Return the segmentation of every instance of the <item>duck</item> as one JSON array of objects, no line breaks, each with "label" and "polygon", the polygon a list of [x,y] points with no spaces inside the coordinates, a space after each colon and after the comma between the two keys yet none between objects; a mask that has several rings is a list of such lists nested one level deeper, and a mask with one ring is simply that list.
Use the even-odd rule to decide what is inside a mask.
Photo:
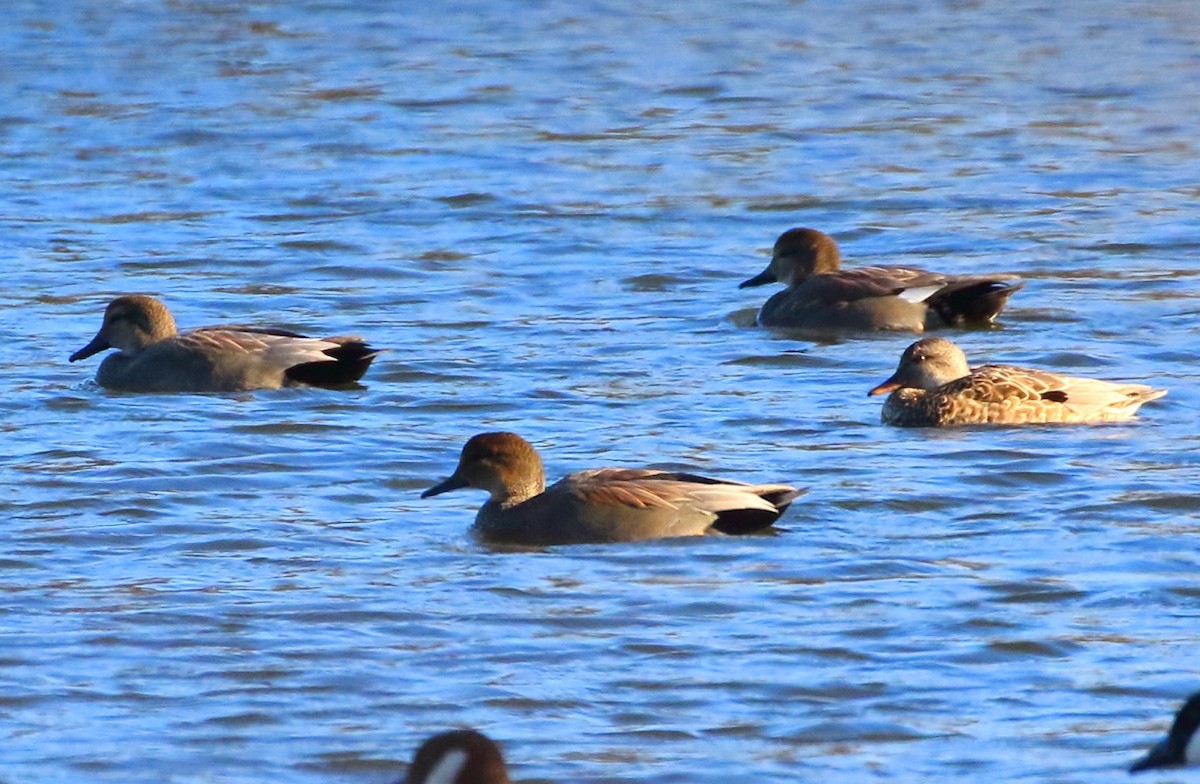
[{"label": "duck", "polygon": [[506,763],[498,745],[484,734],[469,728],[440,733],[425,740],[416,752],[404,779],[395,784],[510,784]]},{"label": "duck", "polygon": [[890,393],[882,408],[882,421],[889,425],[918,427],[989,424],[1008,425],[1059,423],[1082,424],[1125,421],[1133,417],[1142,404],[1163,397],[1168,391],[1146,385],[1114,382],[1062,375],[1048,371],[1004,365],[987,365],[971,370],[962,349],[948,339],[939,337],[919,339],[904,351],[894,374],[868,392],[872,396]]},{"label": "duck", "polygon": [[1200,736],[1196,733],[1200,725],[1200,691],[1190,696],[1176,714],[1167,737],[1152,747],[1146,755],[1134,763],[1129,769],[1130,774],[1158,768],[1171,768],[1200,764]]},{"label": "duck", "polygon": [[102,325],[93,340],[70,356],[68,361],[75,362],[111,348],[119,350],[102,360],[94,380],[107,389],[134,392],[230,392],[304,385],[319,387],[341,387],[354,383],[363,376],[379,352],[354,335],[319,339],[280,329],[230,325],[203,327],[180,333],[168,308],[157,298],[145,295],[122,295],[110,301],[106,308]]},{"label": "duck", "polygon": [[803,491],[784,484],[751,484],[651,469],[605,468],[573,472],[547,488],[542,460],[534,447],[521,436],[510,432],[487,432],[468,439],[453,475],[422,493],[424,499],[465,487],[486,490],[490,495],[477,514],[473,530],[483,541],[500,544],[543,546],[628,542],[660,538],[722,534],[748,534],[768,529]]},{"label": "duck", "polygon": [[958,276],[899,266],[875,266],[841,269],[841,253],[835,239],[816,229],[799,227],[787,230],[776,239],[769,265],[762,273],[739,284],[739,289],[779,282],[788,287],[770,297],[757,313],[759,326],[821,330],[896,331],[921,332],[942,327],[991,324],[1005,307],[1010,296],[1025,285],[1015,275]]}]

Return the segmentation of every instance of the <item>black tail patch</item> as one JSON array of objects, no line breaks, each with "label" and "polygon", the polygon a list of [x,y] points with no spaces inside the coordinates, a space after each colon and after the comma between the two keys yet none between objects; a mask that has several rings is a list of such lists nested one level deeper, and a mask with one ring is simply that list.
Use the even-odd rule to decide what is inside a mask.
[{"label": "black tail patch", "polygon": [[761,531],[770,527],[780,515],[779,511],[770,512],[765,510],[755,509],[728,510],[718,514],[718,519],[713,523],[712,528],[724,534],[733,535],[745,535]]},{"label": "black tail patch", "polygon": [[774,511],[755,509],[742,509],[720,512],[712,527],[719,532],[729,535],[744,535],[763,531],[772,525],[796,498],[804,494],[805,490],[780,490],[761,494],[762,498],[776,507]]},{"label": "black tail patch", "polygon": [[989,279],[966,279],[947,284],[926,301],[946,325],[975,324],[986,324],[992,322],[1005,307],[1010,296],[1024,286],[1024,282]]},{"label": "black tail patch", "polygon": [[303,363],[289,368],[286,372],[287,379],[295,383],[327,388],[343,387],[355,383],[364,375],[379,352],[361,340],[344,338],[329,338],[339,344],[335,347],[322,352],[336,361],[326,361]]}]

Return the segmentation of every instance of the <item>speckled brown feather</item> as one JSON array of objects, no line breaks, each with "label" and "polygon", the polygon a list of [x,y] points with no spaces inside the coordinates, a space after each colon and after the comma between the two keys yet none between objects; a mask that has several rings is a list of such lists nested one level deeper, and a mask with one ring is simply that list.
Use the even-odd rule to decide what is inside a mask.
[{"label": "speckled brown feather", "polygon": [[[984,424],[1078,424],[1123,421],[1132,417],[1143,403],[1162,397],[1167,391],[1139,384],[1127,384],[1061,375],[1053,372],[1005,365],[987,365],[970,371],[966,375],[926,389],[915,386],[902,386],[891,393],[883,407],[882,418],[885,423],[900,426],[938,426]],[[903,376],[913,362],[942,360],[955,351],[959,357],[962,352],[948,340],[928,339],[909,346],[893,379]]]}]

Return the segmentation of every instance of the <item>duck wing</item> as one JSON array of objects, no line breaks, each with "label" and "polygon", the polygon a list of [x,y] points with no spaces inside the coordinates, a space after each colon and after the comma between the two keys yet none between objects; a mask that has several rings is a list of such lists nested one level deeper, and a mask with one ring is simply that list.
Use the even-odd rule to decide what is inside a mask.
[{"label": "duck wing", "polygon": [[871,266],[846,269],[809,276],[797,290],[797,294],[800,299],[824,306],[836,302],[852,302],[863,299],[880,297],[903,296],[907,292],[914,292],[903,298],[912,302],[921,302],[950,282],[950,276],[914,268],[890,266]]},{"label": "duck wing", "polygon": [[589,507],[598,510],[621,510],[615,517],[629,519],[630,511],[641,510],[651,513],[646,517],[673,533],[657,535],[680,535],[704,533],[709,527],[724,533],[747,533],[769,527],[802,491],[783,484],[756,485],[690,474],[643,469],[606,468],[580,472],[567,476],[554,486]]},{"label": "duck wing", "polygon": [[379,352],[357,336],[343,336],[327,338],[312,338],[289,330],[238,325],[205,326],[179,335],[172,339],[179,350],[191,352],[210,358],[217,370],[233,375],[250,375],[256,377],[269,377],[278,374],[282,383],[298,383],[324,387],[344,386],[361,378]]},{"label": "duck wing", "polygon": [[949,383],[939,390],[940,394],[959,395],[984,403],[1014,406],[1024,404],[1045,407],[1060,405],[1070,412],[1072,419],[1093,420],[1128,418],[1144,403],[1164,396],[1168,391],[1140,384],[1132,384],[1063,375],[1048,371],[1005,365],[987,365],[973,371],[970,375]]}]

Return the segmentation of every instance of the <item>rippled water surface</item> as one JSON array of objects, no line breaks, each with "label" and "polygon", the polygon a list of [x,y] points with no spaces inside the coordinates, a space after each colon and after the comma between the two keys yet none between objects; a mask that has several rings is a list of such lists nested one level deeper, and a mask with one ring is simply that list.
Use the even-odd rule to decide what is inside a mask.
[{"label": "rippled water surface", "polygon": [[[17,2],[0,28],[0,192],[5,259],[0,305],[4,470],[0,478],[0,781],[389,783],[422,737],[449,726],[474,725],[502,741],[518,778],[564,782],[897,781],[1116,782],[1198,680],[1200,426],[1197,415],[1200,8],[1195,2],[709,2],[649,5],[637,2]],[[1009,271],[1028,279],[997,328],[956,335],[970,356],[1166,386],[1172,393],[1126,426],[928,431],[885,429],[866,390],[890,374],[910,335],[819,341],[751,326],[767,290],[736,287],[763,267],[776,234],[799,224],[835,234],[851,263],[900,263],[960,272]],[[470,434],[500,428],[520,431],[541,449],[551,475],[602,465],[657,465],[809,487],[772,536],[490,552],[467,534],[480,494],[467,492],[421,501],[418,493],[449,473]],[[65,361],[95,333],[108,298],[134,290],[163,296],[182,325],[254,321],[331,335],[356,331],[387,349],[357,390],[181,396],[108,394],[90,381],[99,360]]]}]

